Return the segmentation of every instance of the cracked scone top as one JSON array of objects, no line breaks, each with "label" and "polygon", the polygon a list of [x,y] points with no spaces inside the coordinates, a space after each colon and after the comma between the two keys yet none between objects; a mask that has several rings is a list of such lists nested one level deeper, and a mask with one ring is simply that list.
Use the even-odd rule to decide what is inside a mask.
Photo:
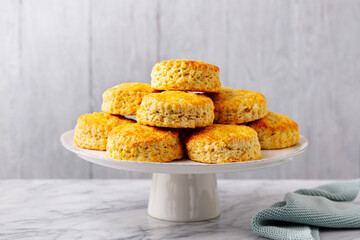
[{"label": "cracked scone top", "polygon": [[142,102],[143,97],[151,93],[158,92],[149,85],[149,84],[133,82],[134,83],[124,83],[120,84],[108,89],[104,92],[102,96],[103,98],[102,111],[112,114],[119,115],[135,115],[137,110]]},{"label": "cracked scone top", "polygon": [[186,60],[180,59],[178,60],[168,60],[157,63],[154,66],[151,73],[151,85],[154,89],[161,90],[191,91],[208,92],[219,92],[221,85],[219,78],[219,69],[217,66],[205,63],[201,61]]},{"label": "cracked scone top", "polygon": [[155,93],[145,96],[137,112],[137,121],[141,124],[160,127],[179,128],[195,128],[204,127],[212,124],[214,119],[214,105],[211,99],[204,95],[178,91],[166,91],[159,93]]},{"label": "cracked scone top", "polygon": [[266,99],[263,94],[254,91],[238,89],[225,88],[221,88],[221,92],[217,93],[208,94],[214,102],[215,108],[215,122],[225,124],[239,124],[253,121],[259,119],[263,117],[267,114],[267,103]]},{"label": "cracked scone top", "polygon": [[256,131],[249,127],[242,125],[231,125],[215,124],[196,131],[189,136],[185,141],[187,152],[190,159],[196,161],[206,163],[222,163],[237,162],[262,159],[262,155]]},{"label": "cracked scone top", "polygon": [[184,153],[182,144],[181,144],[178,131],[174,130],[164,129],[137,124],[132,124],[125,127],[120,126],[112,130],[109,135],[106,151],[106,156],[110,158],[137,161],[160,162],[169,162],[175,159],[181,159]]},{"label": "cracked scone top", "polygon": [[288,117],[284,115],[277,113],[272,112],[268,112],[268,113],[265,117],[250,124],[249,126],[257,131],[259,140],[261,145],[262,149],[279,149],[289,147],[294,145],[298,143],[300,135],[298,125],[295,121]]},{"label": "cracked scone top", "polygon": [[82,148],[97,150],[105,150],[106,148],[107,140],[109,132],[114,128],[120,125],[132,123],[136,122],[121,116],[114,116],[110,114],[101,112],[93,112],[95,113],[84,114],[79,117],[75,128],[74,137],[74,143],[78,146]]}]

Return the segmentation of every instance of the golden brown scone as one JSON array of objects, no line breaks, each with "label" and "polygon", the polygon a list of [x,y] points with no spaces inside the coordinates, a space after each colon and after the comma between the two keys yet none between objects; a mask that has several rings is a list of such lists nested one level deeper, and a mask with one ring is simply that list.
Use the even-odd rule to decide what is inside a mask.
[{"label": "golden brown scone", "polygon": [[267,114],[267,102],[263,94],[254,91],[237,89],[225,88],[221,88],[221,91],[218,93],[208,94],[212,99],[214,103],[215,107],[215,123],[232,124],[239,124],[253,121],[259,119],[263,117]]},{"label": "golden brown scone", "polygon": [[238,162],[261,159],[262,155],[256,131],[249,127],[242,125],[232,125],[214,124],[203,129],[195,131],[191,136],[185,140],[188,157],[192,160],[205,163],[221,163]]},{"label": "golden brown scone", "polygon": [[137,121],[141,124],[160,127],[179,128],[195,128],[204,127],[212,124],[214,119],[214,105],[211,99],[204,95],[178,91],[165,91],[161,93],[155,93],[145,96],[137,113]]},{"label": "golden brown scone", "polygon": [[268,113],[265,117],[250,124],[249,126],[257,131],[259,140],[261,145],[262,149],[279,149],[289,147],[294,145],[298,143],[300,135],[298,125],[295,121],[284,115],[277,113],[272,112],[268,112]]},{"label": "golden brown scone", "polygon": [[93,112],[95,113],[84,114],[79,117],[75,128],[74,139],[75,144],[80,147],[89,149],[98,150],[106,150],[107,138],[110,131],[117,126],[126,124],[135,123],[135,121],[126,118],[121,116],[114,116],[110,114],[101,112]]},{"label": "golden brown scone", "polygon": [[183,156],[183,147],[180,141],[178,132],[175,130],[162,129],[138,124],[132,124],[125,127],[120,126],[112,130],[109,135],[106,152],[106,156],[110,158],[116,159],[136,161],[159,162],[169,162],[175,159],[181,159]]},{"label": "golden brown scone", "polygon": [[142,101],[143,97],[151,93],[157,92],[156,90],[151,88],[149,84],[133,82],[134,83],[123,83],[106,90],[102,96],[103,98],[102,111],[112,114],[117,115],[136,115],[136,112],[140,105]]},{"label": "golden brown scone", "polygon": [[217,66],[205,63],[201,61],[186,60],[180,59],[178,60],[169,60],[160,62],[155,64],[152,70],[151,75],[151,85],[154,89],[161,90],[195,91],[204,92],[219,92],[221,85],[219,78],[219,69]]}]

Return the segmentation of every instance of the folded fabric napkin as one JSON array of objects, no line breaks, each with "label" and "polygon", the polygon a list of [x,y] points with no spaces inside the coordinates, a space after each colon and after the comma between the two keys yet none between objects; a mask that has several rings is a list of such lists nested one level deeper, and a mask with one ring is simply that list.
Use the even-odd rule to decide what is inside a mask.
[{"label": "folded fabric napkin", "polygon": [[352,180],[342,181],[324,185],[313,189],[300,189],[293,193],[287,193],[283,202],[279,202],[266,209],[259,212],[252,218],[252,228],[258,235],[272,239],[301,240],[320,239],[318,227],[339,228],[360,228],[360,205],[349,202],[355,199],[360,189],[360,179]]}]

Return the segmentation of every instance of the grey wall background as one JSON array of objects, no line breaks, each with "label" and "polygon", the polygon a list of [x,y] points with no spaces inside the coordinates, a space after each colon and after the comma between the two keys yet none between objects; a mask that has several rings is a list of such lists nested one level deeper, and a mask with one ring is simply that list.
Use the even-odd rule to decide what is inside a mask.
[{"label": "grey wall background", "polygon": [[121,177],[126,178],[147,177],[151,175],[108,169],[88,163],[63,149],[58,140],[61,133],[74,127],[78,116],[83,113],[100,111],[102,91],[114,85],[131,81],[150,82],[150,70],[157,61],[176,58],[198,59],[220,66],[221,80],[224,86],[260,91],[268,98],[268,109],[290,116],[299,123],[302,134],[310,140],[309,150],[292,162],[273,169],[235,174],[219,175],[225,178],[351,178],[360,176],[360,108],[360,1],[245,1],[189,0],[185,1],[131,0],[94,1],[90,0],[33,0],[0,0],[0,178],[104,178]]}]

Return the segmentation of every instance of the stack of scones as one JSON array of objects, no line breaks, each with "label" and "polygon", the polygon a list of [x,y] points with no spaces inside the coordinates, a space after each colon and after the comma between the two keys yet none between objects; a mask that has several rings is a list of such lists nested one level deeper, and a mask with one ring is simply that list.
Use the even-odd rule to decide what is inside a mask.
[{"label": "stack of scones", "polygon": [[[182,158],[186,155],[193,161],[213,164],[257,160],[262,158],[261,149],[279,149],[289,147],[299,143],[299,130],[296,122],[284,115],[267,111],[267,101],[262,94],[254,91],[226,88],[221,87],[218,67],[201,61],[181,60],[170,60],[156,63],[151,72],[151,85],[143,83],[124,83],[106,90],[103,94],[102,112],[91,113],[80,116],[75,127],[74,141],[76,145],[82,148],[105,151],[108,158],[134,161],[167,162]],[[121,115],[136,115],[137,122],[126,118]]]}]

